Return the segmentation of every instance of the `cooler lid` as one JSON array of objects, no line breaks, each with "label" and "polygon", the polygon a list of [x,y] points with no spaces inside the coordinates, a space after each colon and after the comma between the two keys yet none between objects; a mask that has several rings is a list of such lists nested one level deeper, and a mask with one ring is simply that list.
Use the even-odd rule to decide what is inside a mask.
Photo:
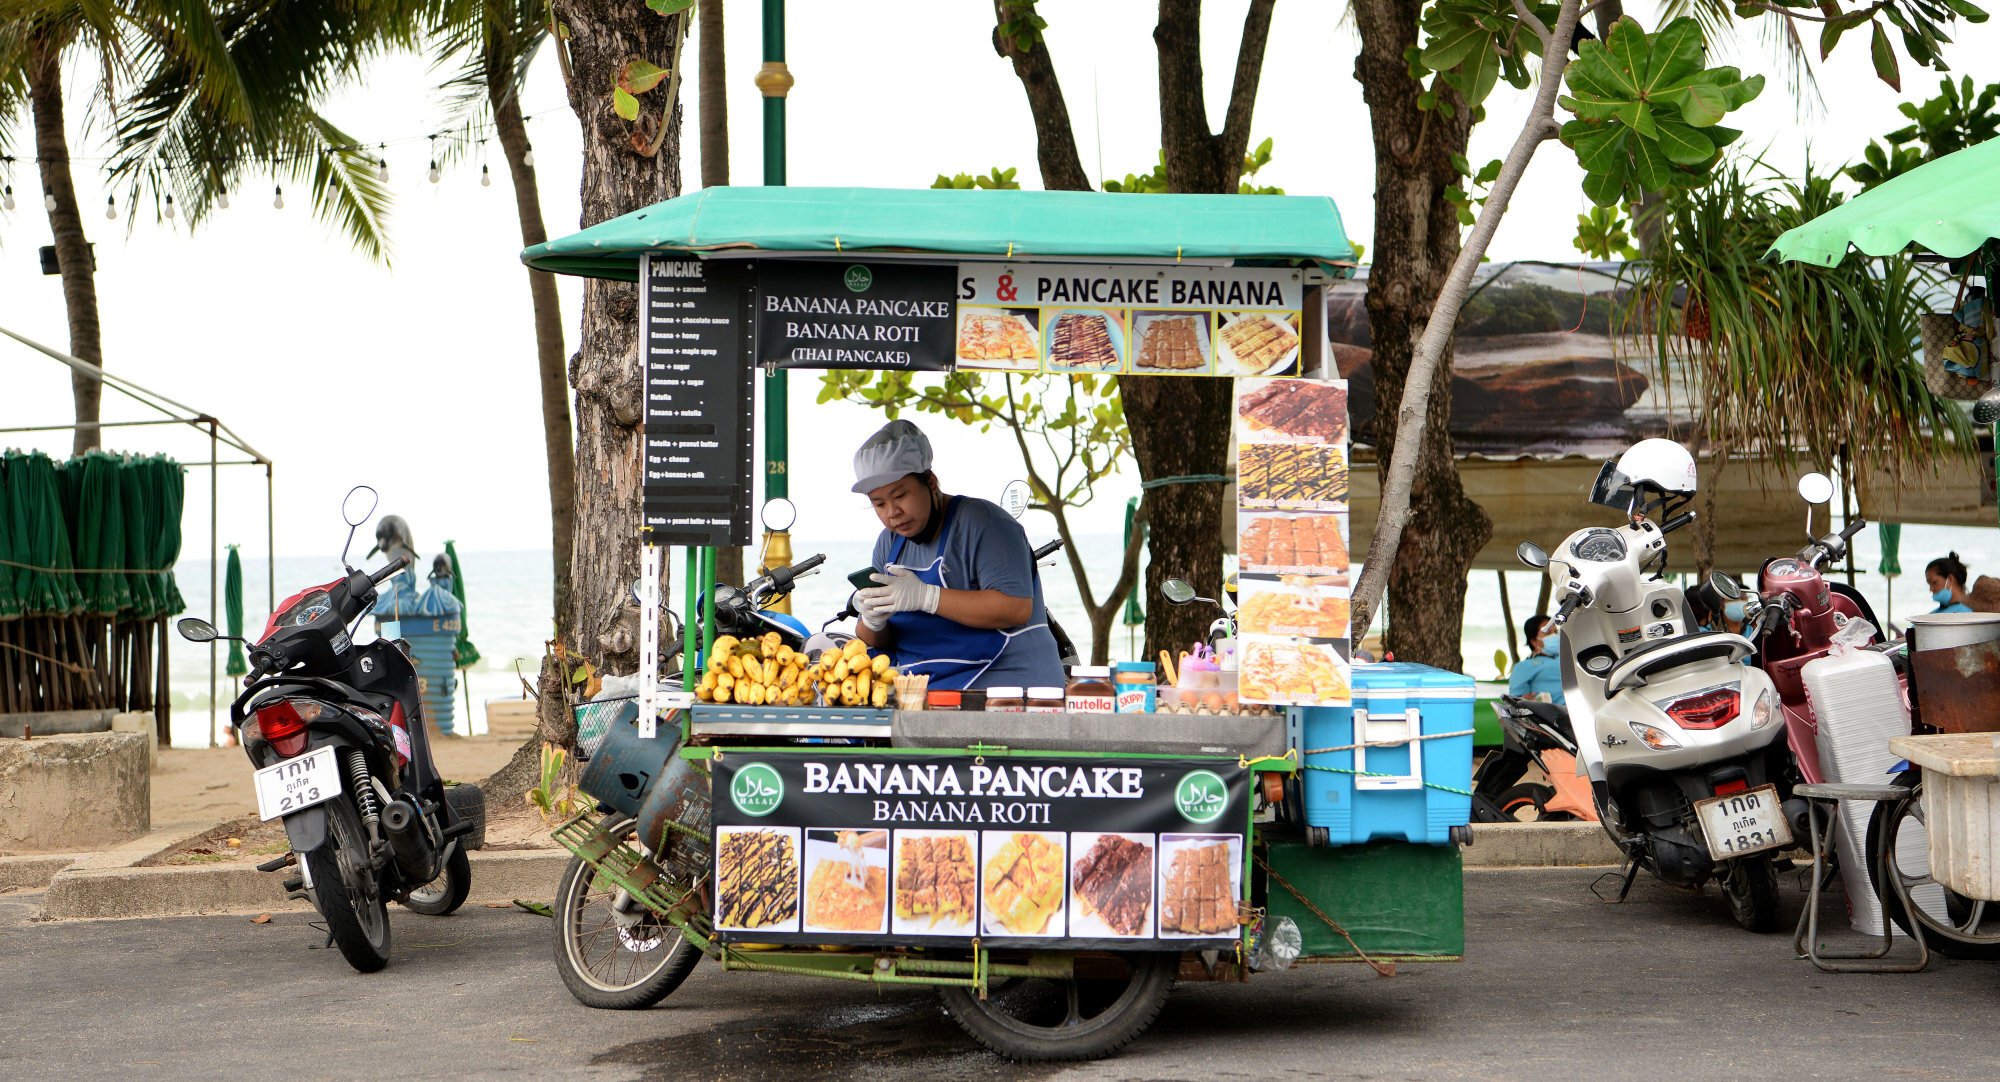
[{"label": "cooler lid", "polygon": [[1381,699],[1472,699],[1475,692],[1475,680],[1470,676],[1416,663],[1386,662],[1354,665],[1352,669],[1352,683],[1355,699],[1359,702]]}]

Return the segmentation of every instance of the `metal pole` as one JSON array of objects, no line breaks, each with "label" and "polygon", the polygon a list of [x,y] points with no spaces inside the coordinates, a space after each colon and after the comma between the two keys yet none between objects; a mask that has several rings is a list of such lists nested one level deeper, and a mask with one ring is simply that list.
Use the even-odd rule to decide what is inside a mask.
[{"label": "metal pole", "polygon": [[[219,533],[218,475],[219,439],[215,420],[211,418],[207,421],[211,436],[211,544],[209,607],[209,622],[212,626],[217,622],[218,568],[217,540]],[[210,708],[209,743],[210,748],[218,746],[217,731],[217,643],[212,640],[209,644],[210,664],[209,702]]]},{"label": "metal pole", "polygon": [[267,613],[275,612],[275,525],[273,463],[266,461],[267,485]]},{"label": "metal pole", "polygon": [[1517,662],[1521,660],[1519,642],[1517,638],[1517,630],[1512,610],[1507,579],[1506,570],[1496,570],[1499,582],[1499,596],[1506,632],[1510,661]]},{"label": "metal pole", "polygon": [[[785,63],[785,0],[764,0],[762,12],[763,63],[754,81],[763,97],[763,181],[766,186],[786,185],[786,99],[794,80]],[[766,466],[765,500],[788,498],[788,374],[782,370],[773,370],[764,377]],[[787,531],[768,531],[764,551],[774,563],[781,559],[776,553],[790,554],[789,535]],[[791,612],[789,594],[772,605],[777,612]]]}]

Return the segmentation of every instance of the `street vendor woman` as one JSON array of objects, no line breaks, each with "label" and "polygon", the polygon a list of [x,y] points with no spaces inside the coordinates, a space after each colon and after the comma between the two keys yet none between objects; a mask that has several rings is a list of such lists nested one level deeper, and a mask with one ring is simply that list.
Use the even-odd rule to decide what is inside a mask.
[{"label": "street vendor woman", "polygon": [[858,590],[853,606],[860,617],[859,637],[873,648],[886,649],[900,672],[929,675],[931,689],[1062,686],[1064,674],[1055,640],[1048,625],[1040,583],[1024,528],[996,504],[970,496],[945,496],[932,469],[933,453],[926,436],[911,422],[896,419],[868,438],[854,455],[855,491],[866,495],[884,529],[873,550],[874,587]]}]

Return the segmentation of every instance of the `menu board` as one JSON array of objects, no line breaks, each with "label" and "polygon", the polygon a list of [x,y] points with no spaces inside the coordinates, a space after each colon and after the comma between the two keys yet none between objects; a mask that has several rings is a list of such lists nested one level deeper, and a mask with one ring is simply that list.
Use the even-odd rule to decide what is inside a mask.
[{"label": "menu board", "polygon": [[720,939],[752,942],[1025,946],[1041,949],[1180,950],[1230,946],[1241,936],[1238,901],[1244,897],[1250,771],[1233,760],[900,756],[759,751],[714,760],[714,926]]},{"label": "menu board", "polygon": [[1351,696],[1350,670],[1349,423],[1346,381],[1240,379],[1235,382],[1234,414],[1237,466],[1239,696],[1246,703],[1346,706]]},{"label": "menu board", "polygon": [[756,360],[777,368],[880,369],[903,371],[945,371],[951,366],[954,303],[952,266],[903,263],[856,263],[794,260],[758,262],[755,327]]},{"label": "menu board", "polygon": [[1020,372],[1109,373],[1280,377],[1300,375],[1303,275],[1298,269],[1278,268],[971,263],[958,267],[955,360],[960,368]]},{"label": "menu board", "polygon": [[644,404],[642,497],[644,540],[655,545],[738,546],[751,542],[753,368],[748,359],[750,269],[744,264],[648,255],[641,260],[641,336],[644,371]]}]

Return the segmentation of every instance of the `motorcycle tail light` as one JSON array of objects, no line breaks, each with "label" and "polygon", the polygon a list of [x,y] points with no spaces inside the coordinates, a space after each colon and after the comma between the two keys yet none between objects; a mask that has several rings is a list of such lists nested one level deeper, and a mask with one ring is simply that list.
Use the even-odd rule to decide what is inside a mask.
[{"label": "motorcycle tail light", "polygon": [[1740,777],[1716,783],[1714,787],[1714,795],[1719,796],[1731,795],[1745,791],[1749,788],[1747,780]]},{"label": "motorcycle tail light", "polygon": [[1740,692],[1734,687],[1709,690],[1670,701],[1662,705],[1663,710],[1680,728],[1694,730],[1715,729],[1735,718],[1740,711]]},{"label": "motorcycle tail light", "polygon": [[287,699],[259,708],[255,713],[261,735],[270,742],[280,755],[288,758],[303,753],[307,743],[306,727],[308,722],[316,719],[326,710],[322,704],[308,700],[293,700]]}]

